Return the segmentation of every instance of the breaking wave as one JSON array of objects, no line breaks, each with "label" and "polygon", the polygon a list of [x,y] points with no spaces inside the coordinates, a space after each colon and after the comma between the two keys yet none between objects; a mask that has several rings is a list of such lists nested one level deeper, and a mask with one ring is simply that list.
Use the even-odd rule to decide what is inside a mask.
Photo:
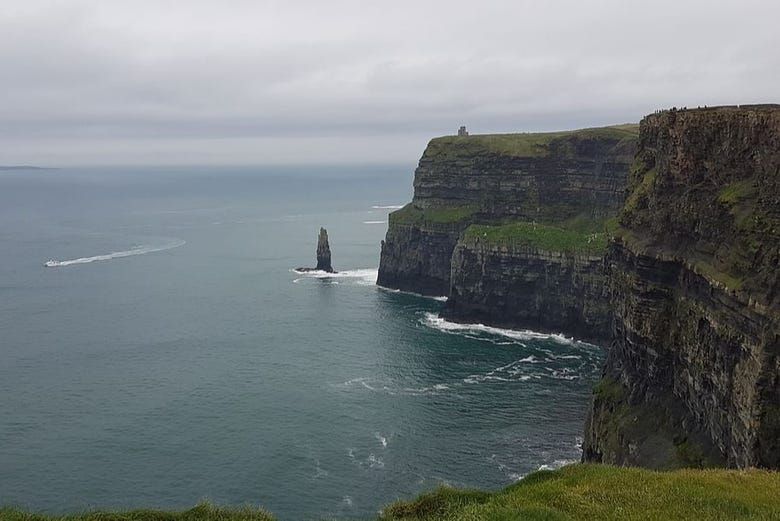
[{"label": "breaking wave", "polygon": [[60,261],[54,259],[47,261],[44,265],[47,267],[65,267],[80,264],[86,264],[99,261],[105,261],[114,259],[146,254],[168,250],[182,246],[187,242],[183,240],[178,240],[162,246],[139,246],[128,250],[113,252],[106,254]]},{"label": "breaking wave", "polygon": [[574,339],[565,337],[561,334],[548,334],[527,330],[518,330],[506,329],[489,326],[482,324],[467,324],[452,322],[442,318],[434,313],[426,312],[421,320],[424,325],[447,333],[456,334],[480,333],[504,337],[516,340],[523,340],[548,339],[562,344],[571,345],[575,343]]},{"label": "breaking wave", "polygon": [[377,220],[371,220],[367,221],[363,221],[363,224],[371,225],[380,224],[386,224],[387,221]]},{"label": "breaking wave", "polygon": [[404,205],[376,205],[372,206],[372,209],[399,209],[403,208]]},{"label": "breaking wave", "polygon": [[341,278],[352,279],[356,279],[357,283],[361,285],[375,285],[378,274],[378,269],[374,268],[357,269],[340,271],[334,273],[318,270],[306,271],[295,269],[291,271],[303,276],[292,281],[296,283],[305,278],[328,279],[336,279]]}]

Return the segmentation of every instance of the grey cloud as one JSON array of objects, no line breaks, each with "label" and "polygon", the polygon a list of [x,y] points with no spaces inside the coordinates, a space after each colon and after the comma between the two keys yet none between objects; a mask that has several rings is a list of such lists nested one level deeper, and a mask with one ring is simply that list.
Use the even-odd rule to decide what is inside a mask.
[{"label": "grey cloud", "polygon": [[0,163],[149,163],[150,157],[163,162],[222,161],[234,163],[408,161],[418,155],[428,136],[449,132],[463,122],[477,131],[548,130],[635,121],[649,111],[668,106],[775,101],[780,77],[780,37],[775,27],[780,5],[769,1],[633,1],[619,0],[487,1],[367,2],[189,1],[8,0],[0,9]]}]

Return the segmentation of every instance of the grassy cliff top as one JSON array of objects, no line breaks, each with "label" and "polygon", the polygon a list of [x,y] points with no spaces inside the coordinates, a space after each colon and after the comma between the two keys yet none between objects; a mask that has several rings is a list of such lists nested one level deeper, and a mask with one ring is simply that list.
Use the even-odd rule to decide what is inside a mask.
[{"label": "grassy cliff top", "polygon": [[578,464],[555,471],[542,471],[530,475],[516,484],[495,493],[442,489],[422,496],[410,502],[400,502],[386,508],[382,519],[416,521],[547,520],[701,520],[778,519],[780,515],[780,473],[756,470],[743,471],[725,470],[680,470],[672,472],[657,472],[640,469]]},{"label": "grassy cliff top", "polygon": [[551,146],[554,142],[568,139],[613,141],[618,142],[625,139],[637,139],[639,132],[639,124],[625,124],[614,126],[557,132],[533,133],[490,134],[463,136],[445,136],[431,139],[423,157],[456,159],[462,157],[466,158],[481,154],[489,153],[515,157],[543,157],[548,155]]},{"label": "grassy cliff top", "polygon": [[[767,520],[780,518],[780,473],[760,470],[683,470],[664,472],[577,463],[555,471],[539,471],[500,491],[490,492],[444,488],[422,495],[411,501],[401,501],[386,507],[380,517],[381,521],[401,521],[576,520],[738,520]],[[175,512],[144,510],[121,512],[98,512],[57,516],[32,514],[13,509],[0,509],[0,519],[4,521],[273,521],[273,517],[261,510],[249,508],[227,509],[202,504],[190,510]]]},{"label": "grassy cliff top", "polygon": [[391,213],[389,217],[390,221],[395,224],[414,224],[418,225],[425,224],[438,224],[445,225],[461,223],[471,218],[477,209],[471,206],[464,206],[433,208],[421,208],[409,203],[402,208]]},{"label": "grassy cliff top", "polygon": [[589,255],[602,255],[606,250],[609,235],[604,221],[594,221],[572,220],[553,225],[549,225],[529,222],[515,222],[498,225],[472,225],[468,227],[464,235],[464,242],[468,245],[482,244],[490,246],[525,247],[544,251],[570,253]]}]

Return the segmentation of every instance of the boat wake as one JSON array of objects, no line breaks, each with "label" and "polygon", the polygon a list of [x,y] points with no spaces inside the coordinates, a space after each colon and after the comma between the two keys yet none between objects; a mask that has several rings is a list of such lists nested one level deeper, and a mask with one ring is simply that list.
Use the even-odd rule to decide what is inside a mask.
[{"label": "boat wake", "polygon": [[100,261],[105,261],[114,259],[146,254],[168,250],[179,247],[187,243],[183,240],[177,240],[168,244],[161,246],[139,246],[129,250],[113,252],[106,254],[60,261],[52,259],[44,263],[44,266],[52,268],[57,267],[65,267],[73,265],[84,264]]},{"label": "boat wake", "polygon": [[409,295],[422,298],[435,300],[441,302],[446,302],[449,298],[446,296],[438,296],[426,295],[419,293],[392,288],[385,287],[377,284],[377,286],[380,290],[391,293],[395,293]]}]

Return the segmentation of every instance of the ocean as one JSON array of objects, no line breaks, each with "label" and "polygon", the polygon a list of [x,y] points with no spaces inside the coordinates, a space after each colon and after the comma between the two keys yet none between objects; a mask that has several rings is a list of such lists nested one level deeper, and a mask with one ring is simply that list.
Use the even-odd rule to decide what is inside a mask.
[{"label": "ocean", "polygon": [[[442,301],[378,288],[375,281],[388,213],[411,199],[413,165],[376,167],[271,167],[91,168],[0,172],[0,504],[53,513],[115,508],[186,508],[205,498],[221,505],[260,504],[283,520],[370,517],[386,504],[443,484],[498,489],[539,468],[553,468],[578,459],[586,407],[603,359],[602,349],[564,337],[449,323],[438,316]],[[314,266],[318,227],[328,228],[336,276],[294,272],[296,266]]]}]

